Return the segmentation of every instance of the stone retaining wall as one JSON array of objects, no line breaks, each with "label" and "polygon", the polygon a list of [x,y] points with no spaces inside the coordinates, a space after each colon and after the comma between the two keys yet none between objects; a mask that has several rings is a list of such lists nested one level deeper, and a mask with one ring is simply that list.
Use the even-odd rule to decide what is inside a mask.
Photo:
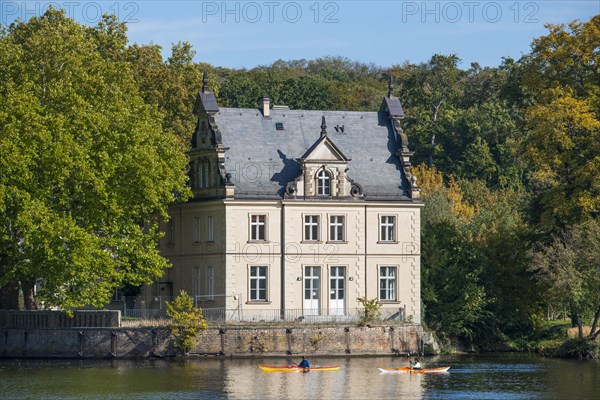
[{"label": "stone retaining wall", "polygon": [[[198,337],[198,344],[191,354],[217,355],[237,357],[258,356],[281,356],[294,354],[317,355],[387,355],[417,352],[420,348],[423,337],[422,329],[419,325],[408,324],[395,326],[362,327],[352,326],[302,327],[287,328],[277,327],[248,327],[210,328],[200,333]],[[0,357],[11,358],[133,358],[166,357],[175,355],[172,336],[166,328],[88,328],[74,329],[2,329],[0,340]]]}]

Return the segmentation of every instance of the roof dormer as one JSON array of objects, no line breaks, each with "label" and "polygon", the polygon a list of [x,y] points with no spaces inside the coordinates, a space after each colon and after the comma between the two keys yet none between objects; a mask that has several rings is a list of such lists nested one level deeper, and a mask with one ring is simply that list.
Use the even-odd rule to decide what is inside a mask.
[{"label": "roof dormer", "polygon": [[351,160],[343,154],[327,134],[325,115],[322,120],[320,137],[305,153],[301,158],[297,159],[301,166],[302,173],[296,180],[288,185],[286,192],[289,197],[313,197],[326,199],[336,197],[360,197],[362,190],[347,176],[348,164]]}]

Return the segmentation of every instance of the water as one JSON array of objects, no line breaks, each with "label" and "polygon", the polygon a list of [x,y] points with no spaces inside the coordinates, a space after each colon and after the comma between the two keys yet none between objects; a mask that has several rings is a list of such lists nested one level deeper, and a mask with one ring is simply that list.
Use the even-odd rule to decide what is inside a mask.
[{"label": "water", "polygon": [[299,361],[298,358],[154,360],[125,361],[19,360],[0,360],[0,399],[294,399],[492,399],[496,400],[529,399],[600,399],[600,362],[544,359],[534,355],[510,354],[506,355],[446,356],[424,359],[424,366],[451,365],[450,373],[437,375],[407,374],[380,374],[376,366],[408,366],[408,359],[387,357],[367,358],[310,358],[313,364],[326,365],[337,364],[342,366],[341,371],[298,373],[265,373],[256,368],[258,364],[280,365]]}]

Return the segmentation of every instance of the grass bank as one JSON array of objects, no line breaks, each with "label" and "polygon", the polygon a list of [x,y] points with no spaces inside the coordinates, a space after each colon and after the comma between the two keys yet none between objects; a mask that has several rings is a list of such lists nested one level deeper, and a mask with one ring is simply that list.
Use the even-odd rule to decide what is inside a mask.
[{"label": "grass bank", "polygon": [[570,323],[564,322],[550,323],[545,327],[538,330],[531,338],[509,342],[509,347],[517,351],[522,351],[535,352],[546,357],[585,359],[600,359],[600,340],[591,340],[588,336],[590,331],[590,327],[584,327],[583,332],[585,337],[579,340],[577,328],[572,328]]}]

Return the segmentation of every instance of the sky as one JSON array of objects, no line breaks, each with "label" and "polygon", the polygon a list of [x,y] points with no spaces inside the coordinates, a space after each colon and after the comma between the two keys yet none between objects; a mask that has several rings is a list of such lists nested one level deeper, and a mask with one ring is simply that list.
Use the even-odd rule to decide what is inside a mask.
[{"label": "sky", "polygon": [[115,14],[128,24],[128,35],[131,43],[162,45],[165,58],[169,56],[171,45],[180,41],[189,41],[196,52],[195,61],[231,68],[252,68],[259,65],[268,65],[277,60],[313,59],[325,56],[339,56],[364,63],[387,67],[405,62],[419,63],[427,61],[433,54],[456,54],[462,59],[461,67],[468,68],[472,61],[484,66],[498,66],[504,57],[518,58],[529,51],[532,39],[547,33],[544,23],[567,24],[574,20],[586,21],[600,12],[600,0],[543,0],[531,1],[509,0],[467,0],[461,1],[433,0],[399,1],[389,0],[288,1],[284,0],[231,1],[177,1],[155,0],[131,1],[14,1],[0,0],[0,23],[6,25],[18,18],[24,20],[41,14],[52,4],[65,9],[68,16],[84,24],[95,25],[103,13]]}]

